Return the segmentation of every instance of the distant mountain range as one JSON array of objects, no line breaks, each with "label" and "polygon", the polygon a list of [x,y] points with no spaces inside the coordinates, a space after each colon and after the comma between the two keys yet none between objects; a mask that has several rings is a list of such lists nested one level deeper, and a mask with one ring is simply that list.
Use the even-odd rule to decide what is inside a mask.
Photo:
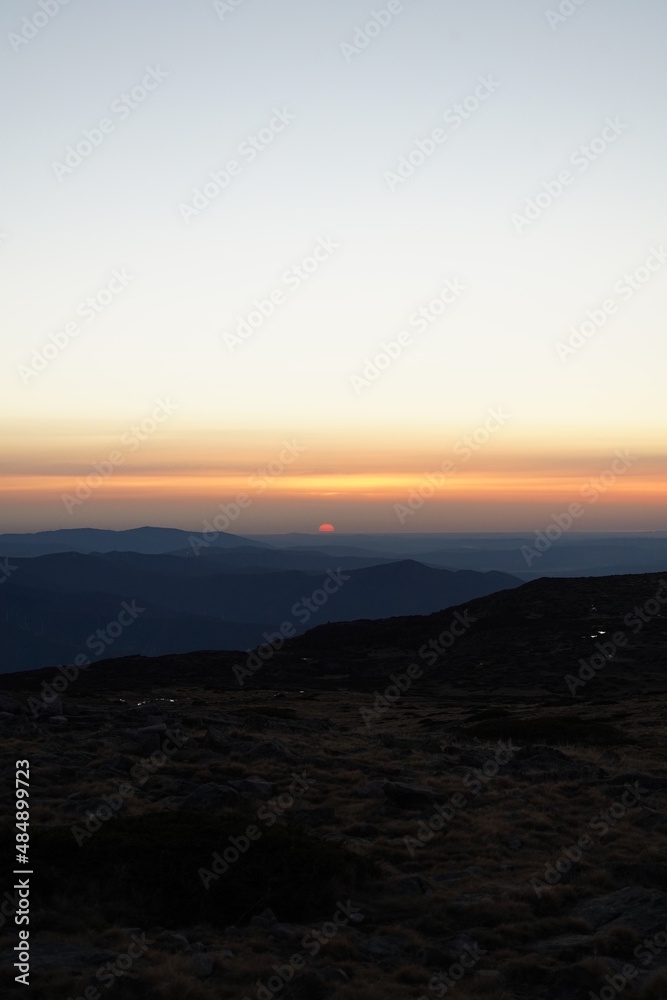
[{"label": "distant mountain range", "polygon": [[243,570],[323,569],[335,562],[348,569],[413,559],[426,565],[454,570],[498,571],[529,580],[545,576],[597,576],[661,571],[667,564],[667,532],[598,533],[564,532],[557,538],[543,533],[550,526],[543,524],[541,532],[510,533],[297,534],[241,536],[225,532],[203,533],[151,526],[119,531],[85,528],[65,529],[28,534],[0,534],[0,556],[32,557],[62,552],[98,553],[129,552],[148,554],[173,554],[193,559],[206,554],[220,559],[220,569]]},{"label": "distant mountain range", "polygon": [[68,529],[26,535],[0,534],[0,672],[15,671],[123,656],[180,654],[198,650],[251,650],[277,634],[290,639],[328,623],[348,623],[343,632],[366,639],[377,632],[376,622],[393,618],[397,630],[410,634],[412,616],[433,615],[476,599],[517,588],[523,581],[541,576],[606,577],[632,570],[661,572],[667,565],[667,540],[661,533],[611,536],[567,535],[539,553],[534,537],[519,535],[426,535],[268,536],[247,538],[222,532],[205,534],[166,528],[146,527],[128,530]]},{"label": "distant mountain range", "polygon": [[[285,691],[348,690],[384,693],[415,663],[421,669],[413,691],[432,698],[434,716],[451,716],[452,706],[463,702],[474,706],[477,720],[491,720],[497,729],[507,712],[488,708],[503,702],[518,710],[538,742],[544,737],[540,721],[531,721],[549,706],[559,706],[559,726],[572,723],[572,709],[582,703],[617,706],[620,717],[632,697],[656,698],[657,712],[667,690],[667,574],[639,574],[569,579],[542,579],[470,599],[430,614],[318,624],[315,616],[306,630],[274,650],[258,671],[246,667],[258,662],[257,654],[219,648],[182,653],[175,648],[156,657],[138,655],[143,642],[121,637],[100,659],[97,669],[83,671],[77,680],[77,691],[144,689],[174,692],[182,685],[238,692],[240,664],[245,689]],[[127,633],[160,639],[160,628],[170,629],[170,617],[153,618],[148,610]],[[101,621],[119,610],[117,596],[104,609],[96,597],[81,610],[80,634],[91,628],[90,616],[96,608]],[[11,690],[23,684],[22,676],[9,677],[10,666],[4,656],[0,690]],[[29,675],[35,691],[54,676],[48,671]],[[405,580],[403,564],[390,566],[388,576]],[[54,662],[70,663],[74,657],[68,655]],[[188,619],[171,616],[177,626]],[[166,633],[163,649],[172,641]]]},{"label": "distant mountain range", "polygon": [[0,534],[0,554],[8,556],[36,556],[59,552],[102,553],[116,551],[128,551],[149,554],[163,554],[181,549],[193,551],[190,539],[200,540],[208,547],[229,548],[240,546],[266,549],[272,546],[224,532],[216,532],[209,536],[177,529],[150,526],[120,531],[88,528],[63,529],[26,534]]},{"label": "distant mountain range", "polygon": [[3,672],[50,666],[133,654],[156,655],[204,649],[250,649],[266,641],[283,626],[283,635],[292,637],[321,622],[385,618],[397,615],[424,614],[521,583],[518,579],[503,573],[454,572],[428,567],[412,560],[361,566],[366,560],[354,557],[336,558],[321,552],[293,553],[241,546],[228,552],[213,548],[202,550],[197,559],[190,548],[173,555],[118,551],[101,553],[61,552],[27,558],[7,556],[5,580],[0,588],[0,652]]}]

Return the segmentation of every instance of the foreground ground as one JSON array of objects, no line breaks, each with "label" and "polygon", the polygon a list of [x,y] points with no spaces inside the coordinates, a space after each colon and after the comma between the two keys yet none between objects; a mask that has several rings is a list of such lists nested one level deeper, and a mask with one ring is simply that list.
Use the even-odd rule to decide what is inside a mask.
[{"label": "foreground ground", "polygon": [[[319,629],[275,654],[241,686],[234,671],[240,657],[216,654],[103,663],[59,684],[61,696],[44,697],[58,671],[0,677],[3,816],[13,814],[15,761],[30,761],[30,988],[14,984],[13,826],[2,830],[5,879],[0,932],[0,988],[5,996],[153,998],[400,1000],[446,996],[559,1000],[594,997],[667,998],[667,735],[664,716],[665,623],[659,602],[650,605],[640,629],[625,619],[660,590],[657,576],[540,582],[427,619]],[[429,636],[443,642],[455,619],[461,634],[436,660],[418,649]],[[609,641],[585,685],[575,684],[583,665]]]}]

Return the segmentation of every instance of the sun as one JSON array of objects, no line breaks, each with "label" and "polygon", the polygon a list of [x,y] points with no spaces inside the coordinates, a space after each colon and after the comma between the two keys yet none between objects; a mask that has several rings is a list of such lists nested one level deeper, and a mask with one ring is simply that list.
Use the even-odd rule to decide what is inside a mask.
[{"label": "sun", "polygon": [[335,531],[335,529],[333,525],[329,523],[325,523],[320,525],[319,530],[320,533],[331,533]]}]

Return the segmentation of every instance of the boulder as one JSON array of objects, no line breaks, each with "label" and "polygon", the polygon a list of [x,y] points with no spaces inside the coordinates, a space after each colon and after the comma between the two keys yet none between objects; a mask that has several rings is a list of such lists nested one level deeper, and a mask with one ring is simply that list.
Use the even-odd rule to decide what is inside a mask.
[{"label": "boulder", "polygon": [[273,927],[278,923],[277,918],[273,910],[267,907],[262,913],[254,916],[250,919],[250,925],[265,928]]},{"label": "boulder", "polygon": [[202,809],[209,810],[224,807],[233,807],[239,804],[239,793],[234,789],[226,785],[222,785],[210,782],[202,785],[192,790],[181,802],[181,809]]},{"label": "boulder", "polygon": [[230,786],[235,789],[245,798],[254,798],[269,799],[275,793],[276,787],[274,783],[269,782],[257,779],[237,779],[229,782]]},{"label": "boulder", "polygon": [[0,712],[7,713],[14,715],[19,713],[21,711],[22,707],[19,701],[3,694],[0,694]]},{"label": "boulder", "polygon": [[617,925],[627,926],[633,929],[640,937],[658,930],[663,930],[667,922],[667,893],[641,886],[630,886],[592,899],[579,904],[571,910],[571,915],[583,918],[596,930],[607,932]]},{"label": "boulder", "polygon": [[264,741],[253,746],[245,755],[249,759],[253,760],[258,759],[273,759],[288,762],[295,762],[299,759],[290,751],[278,740],[271,740],[269,741]]},{"label": "boulder", "polygon": [[213,955],[204,952],[192,955],[191,960],[191,964],[193,972],[198,978],[203,979],[210,977],[215,969],[215,959]]},{"label": "boulder", "polygon": [[395,807],[408,809],[421,808],[428,804],[443,800],[444,795],[426,787],[416,786],[400,782],[385,781],[382,787],[383,793]]}]

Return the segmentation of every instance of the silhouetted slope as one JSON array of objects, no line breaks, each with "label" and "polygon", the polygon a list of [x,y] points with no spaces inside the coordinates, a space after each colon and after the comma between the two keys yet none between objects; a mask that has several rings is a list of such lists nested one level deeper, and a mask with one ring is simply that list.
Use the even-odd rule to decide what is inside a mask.
[{"label": "silhouetted slope", "polygon": [[113,642],[113,654],[156,654],[205,648],[248,648],[263,642],[265,634],[287,623],[295,635],[315,622],[387,617],[392,615],[428,612],[503,587],[520,585],[517,579],[499,574],[456,573],[425,567],[412,561],[344,571],[335,565],[325,571],[221,572],[215,558],[187,559],[174,555],[147,555],[134,552],[115,552],[104,554],[60,553],[26,559],[12,558],[12,569],[0,592],[0,652],[8,670],[53,665],[79,652],[92,632],[118,617],[124,603],[135,601],[146,610]]}]

